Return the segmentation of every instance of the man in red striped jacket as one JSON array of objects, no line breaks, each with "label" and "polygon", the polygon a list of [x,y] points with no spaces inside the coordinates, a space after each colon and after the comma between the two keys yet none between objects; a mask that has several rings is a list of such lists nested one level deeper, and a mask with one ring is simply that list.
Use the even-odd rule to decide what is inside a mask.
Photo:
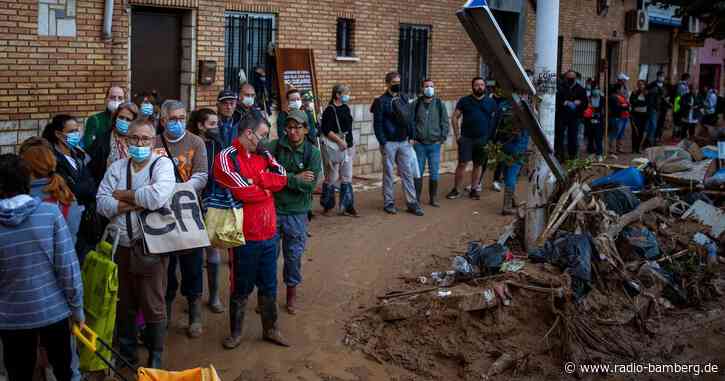
[{"label": "man in red striped jacket", "polygon": [[264,143],[268,138],[269,126],[265,120],[251,117],[243,118],[239,127],[239,136],[233,141],[231,146],[221,151],[214,162],[213,173],[214,180],[222,187],[228,189],[234,198],[243,203],[244,215],[243,228],[246,244],[233,249],[230,265],[231,279],[230,306],[229,310],[231,335],[224,340],[223,345],[226,349],[236,348],[240,343],[245,310],[248,297],[256,286],[258,290],[264,339],[282,346],[289,346],[277,328],[277,306],[276,302],[277,284],[277,247],[276,214],[273,193],[281,190],[287,185],[287,175],[285,170],[264,147]]}]

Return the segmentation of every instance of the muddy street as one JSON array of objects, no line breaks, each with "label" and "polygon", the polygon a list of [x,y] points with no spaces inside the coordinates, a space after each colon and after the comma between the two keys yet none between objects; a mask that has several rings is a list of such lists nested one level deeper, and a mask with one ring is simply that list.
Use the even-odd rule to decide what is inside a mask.
[{"label": "muddy street", "polygon": [[[426,217],[419,218],[406,213],[390,216],[383,212],[380,190],[356,193],[361,218],[317,216],[311,223],[311,236],[303,264],[304,281],[299,291],[300,309],[293,317],[280,309],[280,327],[292,344],[292,349],[279,348],[261,340],[261,322],[253,310],[254,298],[248,303],[242,345],[235,350],[225,351],[220,343],[228,332],[228,314],[216,315],[204,310],[204,336],[198,339],[188,339],[184,333],[186,319],[184,315],[185,301],[178,297],[174,307],[174,319],[168,340],[167,363],[170,369],[184,369],[211,363],[218,369],[223,380],[296,380],[364,380],[409,379],[410,373],[398,367],[378,364],[344,345],[344,324],[354,315],[376,303],[376,297],[401,283],[397,277],[418,275],[437,256],[448,258],[452,248],[461,248],[468,239],[494,238],[509,219],[499,215],[502,194],[488,190],[483,193],[480,202],[464,198],[456,200],[443,199],[441,208],[426,207]],[[447,190],[453,180],[450,175],[442,179],[442,189]],[[284,291],[280,278],[278,299],[283,299]],[[281,277],[282,263],[280,258],[278,273]],[[223,290],[226,305],[228,290]],[[399,199],[399,207],[404,203]]]}]

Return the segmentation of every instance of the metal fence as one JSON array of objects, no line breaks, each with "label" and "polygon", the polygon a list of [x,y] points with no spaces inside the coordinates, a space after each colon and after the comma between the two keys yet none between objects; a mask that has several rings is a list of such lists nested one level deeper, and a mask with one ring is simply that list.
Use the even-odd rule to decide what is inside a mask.
[{"label": "metal fence", "polygon": [[401,75],[401,93],[411,98],[416,96],[420,91],[420,82],[428,76],[428,65],[429,43],[431,28],[428,26],[400,24],[398,70]]},{"label": "metal fence", "polygon": [[240,71],[244,74],[248,79],[255,66],[267,67],[267,46],[275,39],[275,18],[273,14],[264,14],[228,12],[225,15],[225,55],[224,84],[225,88],[238,92],[240,87]]}]

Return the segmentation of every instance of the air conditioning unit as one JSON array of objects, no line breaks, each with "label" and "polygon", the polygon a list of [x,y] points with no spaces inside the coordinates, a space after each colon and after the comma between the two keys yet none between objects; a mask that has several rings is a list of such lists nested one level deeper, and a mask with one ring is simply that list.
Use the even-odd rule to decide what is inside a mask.
[{"label": "air conditioning unit", "polygon": [[625,19],[626,28],[627,32],[632,33],[645,32],[649,30],[649,18],[647,12],[644,10],[631,10],[626,14]]}]

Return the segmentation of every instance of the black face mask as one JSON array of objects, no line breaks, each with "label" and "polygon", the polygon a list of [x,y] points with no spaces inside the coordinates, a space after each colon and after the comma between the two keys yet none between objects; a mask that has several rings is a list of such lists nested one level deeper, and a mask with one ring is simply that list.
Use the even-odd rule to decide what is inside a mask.
[{"label": "black face mask", "polygon": [[575,79],[572,79],[568,78],[567,77],[566,82],[568,86],[573,86],[575,83]]},{"label": "black face mask", "polygon": [[399,84],[392,84],[390,88],[391,92],[396,93],[400,93],[401,89],[401,85]]},{"label": "black face mask", "polygon": [[476,97],[480,97],[484,95],[485,91],[483,90],[478,89],[474,89],[473,92],[473,93]]}]

